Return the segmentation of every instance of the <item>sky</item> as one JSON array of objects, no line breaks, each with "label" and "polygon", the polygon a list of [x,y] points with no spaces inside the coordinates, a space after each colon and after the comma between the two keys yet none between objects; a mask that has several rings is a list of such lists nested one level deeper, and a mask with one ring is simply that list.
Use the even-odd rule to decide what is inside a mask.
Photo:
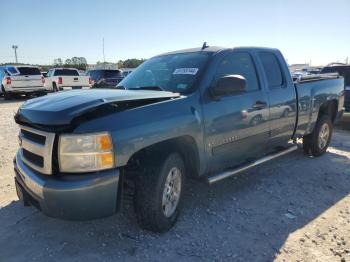
[{"label": "sky", "polygon": [[242,1],[226,0],[172,0],[110,0],[44,0],[0,0],[0,63],[15,61],[12,44],[18,45],[18,60],[23,63],[42,64],[52,64],[54,59],[59,57],[64,60],[74,56],[85,57],[90,65],[103,60],[102,41],[104,37],[105,61],[115,62],[129,58],[148,58],[164,52],[201,46],[205,40],[208,45],[232,47],[239,46],[254,46],[275,47],[282,51],[289,64],[310,62],[314,65],[323,65],[334,61],[344,62],[347,56],[350,63],[350,0],[311,0],[307,1],[295,0],[246,0]]}]

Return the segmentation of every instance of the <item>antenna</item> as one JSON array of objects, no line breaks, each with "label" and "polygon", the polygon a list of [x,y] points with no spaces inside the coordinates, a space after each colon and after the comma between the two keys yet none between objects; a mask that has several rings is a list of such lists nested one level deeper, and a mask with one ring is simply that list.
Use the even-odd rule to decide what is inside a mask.
[{"label": "antenna", "polygon": [[209,47],[205,41],[202,46],[201,50],[205,50],[204,49]]}]

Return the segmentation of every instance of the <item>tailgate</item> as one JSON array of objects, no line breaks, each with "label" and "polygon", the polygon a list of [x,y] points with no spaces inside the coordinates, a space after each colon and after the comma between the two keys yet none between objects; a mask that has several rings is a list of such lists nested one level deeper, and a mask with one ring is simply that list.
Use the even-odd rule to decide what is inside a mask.
[{"label": "tailgate", "polygon": [[344,104],[345,110],[346,112],[350,112],[350,86],[346,86],[348,87],[345,87],[345,99]]},{"label": "tailgate", "polygon": [[41,77],[41,75],[14,75],[16,76],[11,76],[11,84],[12,88],[17,88],[36,87],[42,87],[43,85]]},{"label": "tailgate", "polygon": [[89,81],[87,76],[62,76],[62,86],[72,87],[77,86],[87,86],[89,85]]}]

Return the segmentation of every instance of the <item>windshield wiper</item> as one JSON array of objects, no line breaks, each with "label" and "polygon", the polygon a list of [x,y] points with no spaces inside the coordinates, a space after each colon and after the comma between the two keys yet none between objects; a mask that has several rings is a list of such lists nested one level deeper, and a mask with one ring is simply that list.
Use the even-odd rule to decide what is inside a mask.
[{"label": "windshield wiper", "polygon": [[128,90],[149,90],[160,91],[164,91],[164,89],[163,89],[159,86],[141,86],[143,87],[132,88],[128,88]]},{"label": "windshield wiper", "polygon": [[127,89],[123,86],[117,86],[114,88],[124,90]]}]

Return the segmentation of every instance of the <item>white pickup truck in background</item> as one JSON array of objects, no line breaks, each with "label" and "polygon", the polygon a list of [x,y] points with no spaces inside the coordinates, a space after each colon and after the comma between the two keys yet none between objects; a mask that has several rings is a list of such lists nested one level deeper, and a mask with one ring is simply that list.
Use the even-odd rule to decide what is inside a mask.
[{"label": "white pickup truck in background", "polygon": [[9,65],[0,67],[0,86],[1,90],[0,93],[3,94],[5,99],[9,100],[16,96],[21,95],[33,95],[31,94],[40,95],[44,95],[46,92],[44,86],[44,78],[40,71],[38,67],[26,65]]},{"label": "white pickup truck in background", "polygon": [[82,89],[91,89],[91,80],[88,76],[80,75],[77,69],[71,68],[54,68],[56,69],[51,69],[47,72],[47,76],[45,80],[45,87],[47,91],[55,92],[63,90]]}]

